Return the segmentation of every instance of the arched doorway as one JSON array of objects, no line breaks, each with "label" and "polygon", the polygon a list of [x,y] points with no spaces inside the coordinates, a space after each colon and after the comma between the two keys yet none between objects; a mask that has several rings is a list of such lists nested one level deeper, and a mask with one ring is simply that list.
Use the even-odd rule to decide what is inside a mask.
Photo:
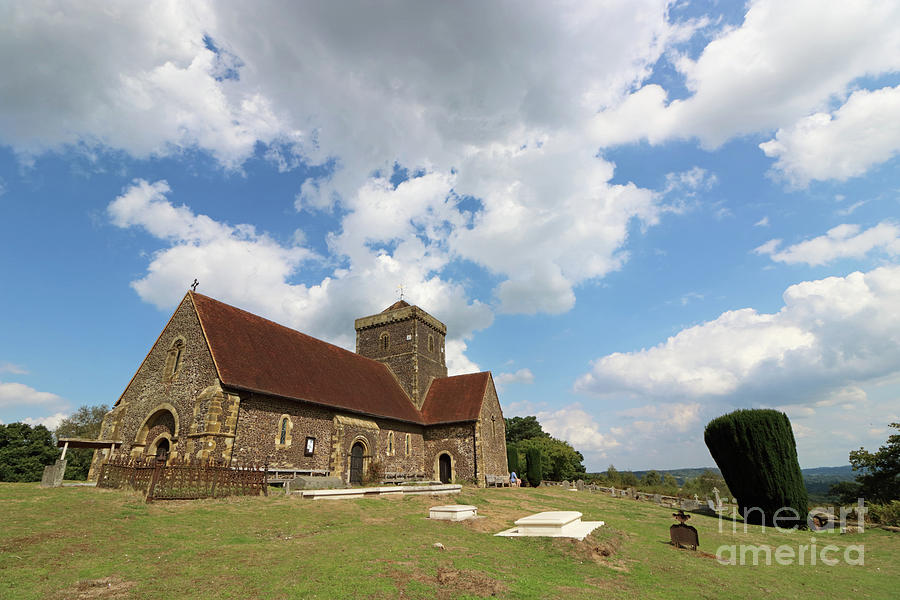
[{"label": "arched doorway", "polygon": [[156,444],[156,450],[155,454],[158,460],[167,460],[170,449],[170,441],[166,438],[161,438]]},{"label": "arched doorway", "polygon": [[350,475],[349,480],[351,484],[362,484],[364,461],[365,447],[362,442],[358,441],[351,446],[350,461]]},{"label": "arched doorway", "polygon": [[449,454],[444,453],[439,456],[439,478],[442,483],[450,483],[452,479],[452,462]]}]

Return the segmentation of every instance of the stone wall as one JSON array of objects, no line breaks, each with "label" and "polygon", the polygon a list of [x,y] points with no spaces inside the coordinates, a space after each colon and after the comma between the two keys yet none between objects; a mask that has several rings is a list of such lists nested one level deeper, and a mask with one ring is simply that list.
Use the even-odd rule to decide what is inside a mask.
[{"label": "stone wall", "polygon": [[498,475],[509,477],[506,452],[505,431],[505,423],[496,391],[491,378],[486,390],[476,430],[476,446],[478,453],[479,486],[484,484],[484,475]]},{"label": "stone wall", "polygon": [[[177,423],[176,430],[171,432],[173,442],[169,456],[176,457],[192,453],[193,441],[186,436],[192,429],[197,432],[205,431],[207,416],[204,412],[194,412],[194,399],[205,389],[218,385],[217,373],[190,298],[186,295],[133,377],[113,409],[105,416],[100,438],[119,440],[123,442],[119,452],[127,455],[138,456],[144,454],[155,438],[149,438],[149,427],[141,431],[151,416],[159,410],[167,410],[172,413],[172,423]],[[177,340],[183,341],[176,371],[172,372],[174,364],[172,353],[173,344]],[[108,450],[95,452],[95,463],[104,458]]]},{"label": "stone wall", "polygon": [[[233,460],[240,462],[268,462],[269,467],[304,470],[331,470],[331,452],[333,428],[333,411],[307,403],[256,394],[252,394],[241,402],[237,424],[237,435],[234,445]],[[282,415],[287,415],[291,424],[286,437],[286,445],[279,445]],[[305,456],[305,444],[307,436],[315,439],[313,456]]]},{"label": "stone wall", "polygon": [[454,475],[457,481],[474,481],[476,477],[475,468],[475,447],[473,438],[474,422],[452,425],[437,425],[426,428],[425,433],[425,474],[429,477],[438,478],[437,467],[437,458],[443,452],[448,452],[453,459]]}]

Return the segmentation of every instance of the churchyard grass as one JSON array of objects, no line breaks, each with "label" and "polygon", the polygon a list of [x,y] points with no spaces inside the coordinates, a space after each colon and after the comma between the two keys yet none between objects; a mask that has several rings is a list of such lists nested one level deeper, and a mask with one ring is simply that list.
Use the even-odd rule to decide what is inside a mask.
[{"label": "churchyard grass", "polygon": [[[896,598],[900,583],[900,534],[870,528],[860,535],[785,533],[739,524],[732,534],[732,521],[709,517],[696,514],[690,523],[699,530],[700,551],[678,550],[667,544],[672,510],[649,503],[557,488],[466,490],[457,496],[308,501],[282,496],[146,503],[130,492],[84,488],[41,489],[35,484],[0,484],[0,599],[155,598],[475,598],[491,596],[510,598],[798,598]],[[841,559],[836,566],[801,564],[722,565],[712,556],[721,545],[809,545],[813,536],[819,548],[834,543]],[[545,510],[578,510],[586,520],[602,520],[608,523],[582,542],[564,539],[495,537],[491,534],[513,526],[514,519]],[[482,519],[459,523],[427,520],[428,507],[446,503],[476,504]],[[864,544],[864,566],[848,565],[843,560],[844,548]]]}]

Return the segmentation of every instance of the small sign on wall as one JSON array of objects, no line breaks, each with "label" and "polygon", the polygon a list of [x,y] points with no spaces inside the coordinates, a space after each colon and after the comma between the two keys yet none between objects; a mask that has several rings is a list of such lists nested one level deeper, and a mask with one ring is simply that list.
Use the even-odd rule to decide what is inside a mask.
[{"label": "small sign on wall", "polygon": [[305,447],[304,454],[306,456],[311,456],[314,454],[315,442],[315,437],[306,437]]}]

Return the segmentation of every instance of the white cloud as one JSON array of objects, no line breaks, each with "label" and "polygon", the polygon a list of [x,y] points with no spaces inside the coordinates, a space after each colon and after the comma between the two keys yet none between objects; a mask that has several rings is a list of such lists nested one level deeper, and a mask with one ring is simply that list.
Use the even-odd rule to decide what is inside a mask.
[{"label": "white cloud", "polygon": [[23,375],[27,375],[28,373],[27,369],[18,365],[9,362],[0,363],[0,373],[4,372],[14,374]]},{"label": "white cloud", "polygon": [[900,151],[900,86],[872,91],[856,90],[839,109],[831,113],[819,112],[801,119],[789,127],[777,131],[775,138],[759,145],[766,155],[777,159],[772,168],[797,188],[805,186],[812,180],[844,180],[864,174],[867,170],[892,158]]},{"label": "white cloud", "polygon": [[684,79],[691,96],[669,102],[666,90],[659,85],[649,84],[626,96],[623,102],[600,112],[594,125],[594,134],[599,143],[610,145],[645,139],[654,144],[675,138],[698,138],[705,147],[713,148],[736,136],[773,130],[793,123],[825,108],[832,99],[841,97],[858,78],[900,70],[900,40],[895,23],[900,22],[900,4],[873,1],[848,2],[811,0],[788,2],[777,0],[756,0],[749,3],[743,23],[738,27],[725,27],[704,49],[696,61],[683,55],[674,62]]},{"label": "white cloud", "polygon": [[[325,175],[299,184],[297,206],[306,211],[339,207],[349,214],[331,240],[338,255],[384,262],[383,275],[394,281],[399,270],[412,269],[420,282],[450,258],[472,261],[500,277],[494,296],[503,312],[565,312],[575,304],[575,286],[620,268],[629,255],[623,249],[633,219],[650,226],[658,220],[658,194],[632,185],[611,185],[613,165],[597,156],[596,144],[584,134],[595,113],[646,77],[669,44],[687,37],[698,23],[668,23],[665,0],[559,5],[373,5],[366,3],[231,4],[202,2],[126,4],[110,10],[105,4],[10,4],[0,15],[0,54],[33,57],[10,66],[0,84],[0,142],[30,156],[69,145],[92,151],[109,147],[138,156],[178,154],[195,148],[212,153],[225,167],[238,168],[260,143],[265,154],[286,170],[300,163],[324,166]],[[170,242],[193,239],[191,246],[180,246],[180,261],[197,256],[197,236],[216,226],[177,208],[156,204],[156,214],[137,223]],[[403,250],[380,260],[359,243],[374,232],[415,249],[415,236],[423,239],[429,262],[422,267],[400,263]],[[397,165],[429,173],[408,190],[391,192],[382,177]],[[388,211],[374,210],[384,234],[364,226],[370,200],[401,211],[403,219],[392,221]],[[477,197],[482,208],[471,213],[460,211],[442,194],[450,183],[456,197]],[[135,224],[123,201],[116,223]]]},{"label": "white cloud", "polygon": [[42,425],[52,432],[58,427],[63,420],[70,416],[70,414],[66,412],[58,412],[49,416],[34,418],[29,417],[22,419],[22,422],[32,426]]},{"label": "white cloud", "polygon": [[638,397],[672,402],[682,398],[726,398],[737,403],[742,398],[765,398],[795,404],[813,402],[840,389],[900,372],[896,359],[900,351],[900,314],[895,310],[900,301],[900,267],[890,265],[868,272],[799,283],[791,286],[783,293],[784,307],[775,314],[760,313],[750,308],[725,312],[714,320],[687,328],[654,347],[631,352],[609,354],[594,361],[591,371],[580,377],[575,385],[576,391],[604,396],[623,392]]},{"label": "white cloud", "polygon": [[821,236],[792,245],[782,250],[778,250],[781,240],[773,239],[756,248],[753,252],[763,255],[769,255],[774,261],[789,264],[805,263],[811,266],[823,265],[841,258],[862,258],[872,251],[878,250],[890,256],[900,255],[900,226],[890,221],[885,221],[864,231],[860,231],[860,225],[844,224],[834,227]]},{"label": "white cloud", "polygon": [[196,147],[210,151],[224,166],[235,167],[253,153],[256,142],[270,143],[281,140],[298,141],[302,135],[287,124],[262,94],[231,79],[223,79],[222,66],[228,55],[209,49],[203,37],[218,19],[207,2],[172,2],[164,0],[111,7],[105,3],[87,0],[76,5],[60,2],[10,2],[0,7],[0,56],[29,58],[5,61],[0,88],[0,141],[29,156],[68,145],[122,149],[137,157],[174,154]]},{"label": "white cloud", "polygon": [[8,409],[12,407],[19,408],[24,408],[38,406],[60,407],[66,405],[66,401],[61,397],[55,394],[48,392],[42,392],[24,384],[13,382],[4,382],[0,381],[0,408]]},{"label": "white cloud", "polygon": [[701,404],[695,403],[676,403],[647,405],[628,409],[616,412],[620,416],[635,418],[631,425],[632,428],[643,433],[666,430],[673,430],[679,432],[685,432],[699,422]]},{"label": "white cloud", "polygon": [[534,384],[534,375],[530,369],[526,368],[523,368],[513,372],[500,373],[494,377],[494,381],[497,386],[500,387],[510,384],[518,383],[519,384]]},{"label": "white cloud", "polygon": [[609,450],[621,445],[612,435],[601,433],[600,427],[595,421],[593,416],[584,411],[577,403],[555,411],[539,412],[536,416],[543,429],[552,436],[567,441],[577,450],[592,454],[592,460],[598,460],[604,458]]},{"label": "white cloud", "polygon": [[[443,280],[434,273],[446,264],[446,255],[438,248],[432,249],[408,230],[420,226],[427,228],[431,223],[426,213],[440,213],[445,204],[442,192],[446,184],[426,176],[402,184],[394,191],[383,187],[362,189],[365,201],[360,203],[361,218],[385,226],[368,236],[354,211],[345,218],[345,230],[329,241],[335,251],[350,258],[350,267],[335,268],[330,275],[311,285],[293,282],[303,264],[319,258],[303,246],[283,245],[248,225],[226,225],[204,215],[196,215],[186,206],[175,207],[166,197],[171,192],[165,181],[150,183],[138,180],[107,206],[111,222],[122,228],[140,227],[170,245],[153,254],[146,276],[131,283],[141,298],[163,309],[172,308],[196,276],[202,292],[350,349],[355,343],[347,325],[355,318],[382,310],[393,302],[396,282],[403,281],[413,292],[409,300],[426,308],[447,324],[449,337],[446,343],[447,368],[453,373],[478,371],[478,366],[464,356],[467,338],[476,330],[490,325],[492,310],[477,301],[468,302],[463,286]],[[388,214],[401,214],[404,206],[421,201],[429,206],[420,220],[398,219],[389,223]],[[370,244],[389,241],[401,237],[391,253]]]},{"label": "white cloud", "polygon": [[767,227],[770,225],[769,216],[765,216],[755,223],[754,222],[754,226],[759,227]]}]

